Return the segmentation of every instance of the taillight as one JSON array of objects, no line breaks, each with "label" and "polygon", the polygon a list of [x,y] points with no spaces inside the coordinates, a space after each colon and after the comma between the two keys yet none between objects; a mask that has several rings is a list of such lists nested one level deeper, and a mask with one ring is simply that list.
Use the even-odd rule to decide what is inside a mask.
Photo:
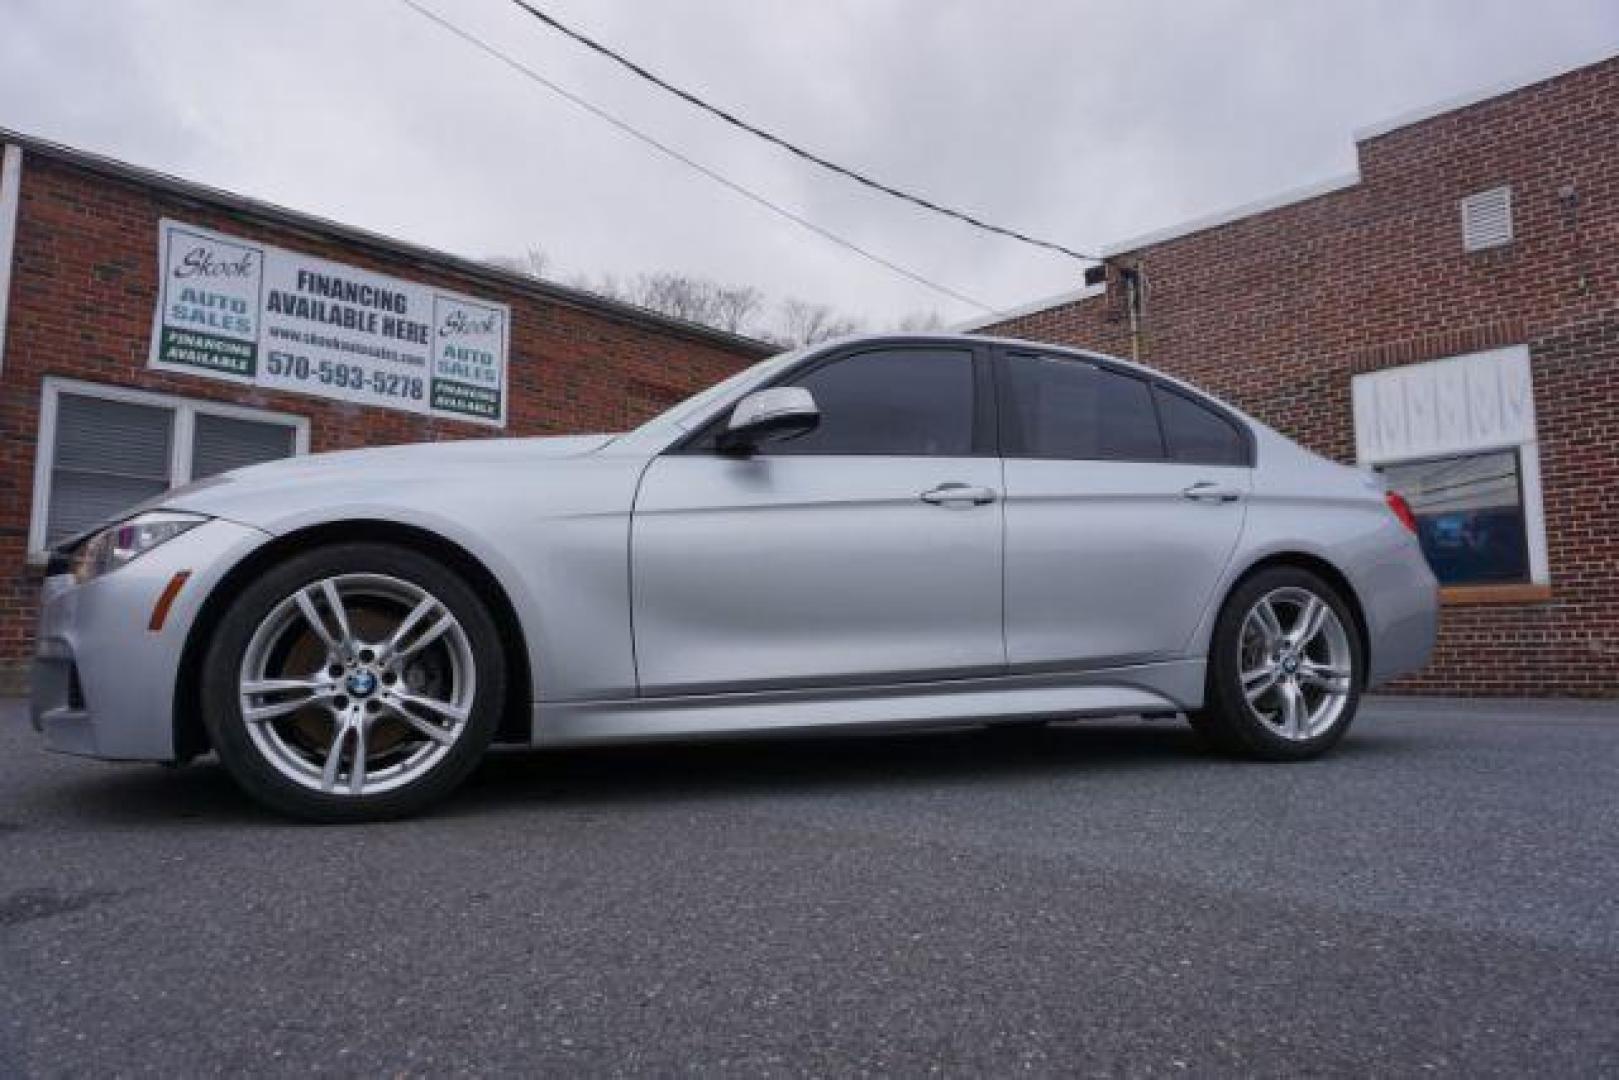
[{"label": "taillight", "polygon": [[1414,534],[1418,534],[1418,525],[1414,514],[1407,500],[1397,492],[1387,491],[1385,497],[1388,507],[1404,527]]}]

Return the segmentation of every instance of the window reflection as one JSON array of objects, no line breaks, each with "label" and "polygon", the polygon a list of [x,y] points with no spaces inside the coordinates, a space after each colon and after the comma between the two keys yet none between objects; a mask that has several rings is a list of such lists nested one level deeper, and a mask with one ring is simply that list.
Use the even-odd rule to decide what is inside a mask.
[{"label": "window reflection", "polygon": [[1406,498],[1418,521],[1421,547],[1442,584],[1473,584],[1529,581],[1529,568],[1518,455],[1515,449],[1380,466],[1391,487]]}]

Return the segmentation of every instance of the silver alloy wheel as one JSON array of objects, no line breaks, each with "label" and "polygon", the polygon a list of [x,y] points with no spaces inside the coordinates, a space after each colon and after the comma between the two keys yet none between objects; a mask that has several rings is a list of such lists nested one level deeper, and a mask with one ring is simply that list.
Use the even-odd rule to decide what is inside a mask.
[{"label": "silver alloy wheel", "polygon": [[280,601],[259,624],[245,651],[239,675],[240,712],[255,747],[280,774],[304,787],[329,794],[363,796],[396,789],[427,773],[447,755],[469,722],[476,689],[476,665],[468,636],[451,611],[432,594],[410,582],[380,574],[347,573],[312,582]]},{"label": "silver alloy wheel", "polygon": [[1290,740],[1303,741],[1320,735],[1335,725],[1347,706],[1354,676],[1353,655],[1347,631],[1333,608],[1312,590],[1291,586],[1273,590],[1255,603],[1244,620],[1238,646],[1242,689],[1249,710],[1272,732]]}]

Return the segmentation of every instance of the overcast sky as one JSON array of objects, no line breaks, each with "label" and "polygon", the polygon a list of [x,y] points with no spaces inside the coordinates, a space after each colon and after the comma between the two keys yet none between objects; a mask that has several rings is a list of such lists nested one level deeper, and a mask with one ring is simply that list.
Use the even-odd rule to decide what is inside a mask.
[{"label": "overcast sky", "polygon": [[[1069,0],[535,0],[551,12],[760,124],[896,185],[1085,250],[1353,170],[1352,130],[1441,100],[1619,52],[1619,3],[1609,0],[1435,0],[1148,2]],[[922,309],[960,320],[977,312],[868,263],[664,158],[511,72],[393,0],[0,0],[0,125],[474,258],[542,246],[567,274],[677,269],[840,306],[881,325]],[[819,224],[998,309],[1078,287],[1079,265],[936,218],[834,178],[702,116],[548,30],[502,0],[420,0],[570,89]]]}]

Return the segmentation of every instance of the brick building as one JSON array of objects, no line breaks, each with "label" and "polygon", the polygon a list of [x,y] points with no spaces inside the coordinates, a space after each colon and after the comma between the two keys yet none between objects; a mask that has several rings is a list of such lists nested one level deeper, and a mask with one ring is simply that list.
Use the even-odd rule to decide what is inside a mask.
[{"label": "brick building", "polygon": [[1533,83],[1426,111],[1357,134],[1357,173],[1260,204],[1111,247],[1105,283],[977,325],[982,331],[1130,356],[1203,386],[1326,456],[1379,468],[1417,506],[1426,551],[1445,585],[1441,643],[1430,669],[1398,688],[1412,692],[1598,696],[1619,695],[1619,57]]},{"label": "brick building", "polygon": [[[534,435],[623,429],[774,350],[764,344],[0,130],[0,603],[0,691],[17,689],[24,679],[46,546],[81,526],[175,484],[268,457],[379,444],[497,435]],[[483,331],[489,347],[461,351],[493,379],[489,387],[456,391],[457,380],[420,377],[430,329],[463,324]],[[181,274],[216,273],[213,312],[183,300]],[[287,330],[298,317],[325,319],[304,347]],[[169,305],[196,316],[205,334],[174,329]],[[459,420],[467,404],[451,392],[472,393],[486,416]],[[261,296],[232,297],[249,269]],[[199,237],[199,259],[180,240]]]},{"label": "brick building", "polygon": [[[1324,454],[1381,469],[1416,504],[1430,557],[1447,585],[1441,645],[1429,670],[1400,688],[1420,692],[1613,696],[1619,687],[1619,235],[1619,57],[1517,88],[1404,118],[1358,134],[1355,175],[1113,247],[1104,283],[979,325],[984,331],[1128,355],[1199,384]],[[770,351],[765,345],[0,130],[0,690],[16,685],[27,659],[44,548],[76,527],[173,484],[265,457],[405,441],[619,429]],[[387,392],[412,388],[415,398],[381,396],[376,354],[411,353],[387,328],[418,330],[471,316],[501,323],[487,350],[500,377],[465,400],[381,372]],[[361,334],[360,348],[322,366],[291,345],[296,317],[329,318],[333,333]],[[169,326],[170,287],[191,271],[218,274],[217,308],[192,307],[190,328]],[[260,272],[257,297],[231,288],[250,251]],[[317,373],[335,374],[344,384],[313,385]]]}]

